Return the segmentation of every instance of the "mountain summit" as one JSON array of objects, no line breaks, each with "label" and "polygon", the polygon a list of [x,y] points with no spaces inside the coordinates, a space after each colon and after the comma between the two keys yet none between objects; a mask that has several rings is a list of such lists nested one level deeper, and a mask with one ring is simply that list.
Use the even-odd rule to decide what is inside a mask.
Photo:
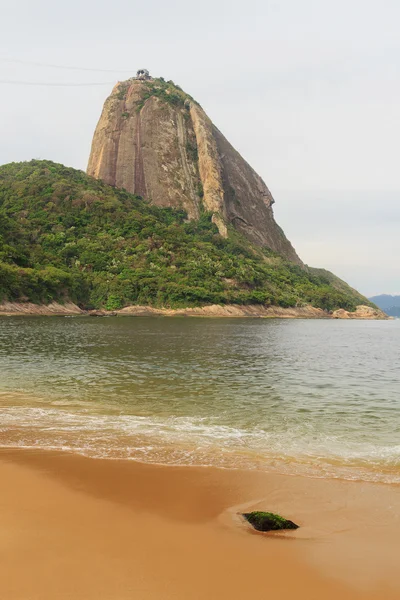
[{"label": "mountain summit", "polygon": [[140,196],[159,206],[184,209],[190,219],[199,219],[203,212],[212,213],[212,219],[222,236],[227,237],[230,228],[234,228],[256,245],[265,246],[292,262],[302,264],[291,244],[275,221],[272,208],[274,200],[268,188],[262,179],[232,146],[212,122],[198,103],[171,81],[167,82],[162,78],[153,79],[146,69],[141,69],[134,78],[118,83],[106,100],[94,135],[87,173],[109,184]]}]

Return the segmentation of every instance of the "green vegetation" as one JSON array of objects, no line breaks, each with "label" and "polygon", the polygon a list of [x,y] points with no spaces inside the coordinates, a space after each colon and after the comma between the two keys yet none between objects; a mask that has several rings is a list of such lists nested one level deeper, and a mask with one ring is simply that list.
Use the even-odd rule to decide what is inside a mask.
[{"label": "green vegetation", "polygon": [[265,532],[268,531],[276,530],[297,529],[299,526],[294,523],[293,522],[273,513],[260,511],[256,511],[249,513],[244,513],[243,515],[245,518],[256,530]]},{"label": "green vegetation", "polygon": [[144,81],[143,94],[141,100],[138,104],[136,109],[138,113],[143,107],[147,99],[151,97],[156,97],[169,104],[175,107],[179,107],[183,108],[188,106],[186,103],[187,100],[195,102],[191,96],[187,94],[178,86],[171,81],[165,82],[164,78],[159,78],[149,81]]},{"label": "green vegetation", "polygon": [[329,310],[340,308],[352,309],[366,300],[328,272],[317,273],[290,263],[268,250],[255,249],[233,229],[227,240],[220,236],[208,213],[204,213],[198,221],[188,221],[184,211],[158,208],[123,190],[116,189],[88,176],[83,172],[48,161],[33,160],[27,163],[13,163],[0,167],[0,300],[43,302],[70,299],[87,308],[107,308],[111,310],[130,304],[177,307],[221,303],[280,305],[286,307],[310,304]]},{"label": "green vegetation", "polygon": [[125,100],[127,95],[128,87],[128,85],[126,84],[120,86],[118,91],[117,94],[117,98],[120,100]]},{"label": "green vegetation", "polygon": [[198,162],[198,151],[197,144],[194,142],[188,140],[186,144],[186,153],[193,163],[197,164]]}]

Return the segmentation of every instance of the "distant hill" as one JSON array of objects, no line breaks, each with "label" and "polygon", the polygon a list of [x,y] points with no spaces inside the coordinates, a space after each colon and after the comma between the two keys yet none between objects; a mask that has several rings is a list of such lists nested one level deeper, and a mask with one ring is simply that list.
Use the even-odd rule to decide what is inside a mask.
[{"label": "distant hill", "polygon": [[384,311],[387,315],[395,317],[400,317],[400,295],[392,295],[382,294],[370,298],[370,301],[377,305],[380,309]]},{"label": "distant hill", "polygon": [[235,229],[228,228],[229,237],[222,237],[212,219],[212,212],[203,210],[197,219],[188,221],[186,210],[156,206],[122,189],[117,189],[80,171],[47,161],[34,160],[27,163],[12,163],[0,167],[0,300],[48,303],[54,300],[73,300],[84,308],[107,308],[112,310],[135,304],[172,307],[195,306],[210,304],[257,304],[287,307],[310,305],[330,311],[338,309],[355,310],[357,305],[370,304],[367,299],[331,273],[297,264],[269,249],[255,246]]}]

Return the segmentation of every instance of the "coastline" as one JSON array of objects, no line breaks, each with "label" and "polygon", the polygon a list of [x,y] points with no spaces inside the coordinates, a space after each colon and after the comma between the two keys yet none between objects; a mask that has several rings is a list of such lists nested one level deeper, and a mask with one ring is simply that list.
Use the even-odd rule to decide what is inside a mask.
[{"label": "coastline", "polygon": [[[257,600],[270,596],[282,600],[295,599],[395,600],[400,592],[397,570],[398,542],[400,531],[400,486],[317,479],[206,467],[201,468],[148,465],[132,461],[92,459],[66,453],[1,449],[0,454],[0,475],[3,483],[0,504],[0,573],[3,595],[7,600],[64,598],[118,600],[127,598],[192,600],[226,598],[237,600],[247,597]],[[298,531],[270,535],[256,533],[241,521],[238,512],[262,509],[278,512],[300,524]]]},{"label": "coastline", "polygon": [[311,306],[283,308],[278,306],[246,305],[212,305],[174,309],[168,308],[157,308],[149,306],[134,305],[111,311],[103,310],[82,310],[76,304],[69,302],[62,304],[55,302],[45,305],[37,305],[32,303],[2,302],[0,306],[0,316],[111,316],[121,316],[144,317],[154,316],[177,317],[240,318],[269,318],[292,319],[349,319],[372,320],[389,320],[388,316],[381,311],[367,306],[360,305],[354,313],[340,309],[331,313]]}]

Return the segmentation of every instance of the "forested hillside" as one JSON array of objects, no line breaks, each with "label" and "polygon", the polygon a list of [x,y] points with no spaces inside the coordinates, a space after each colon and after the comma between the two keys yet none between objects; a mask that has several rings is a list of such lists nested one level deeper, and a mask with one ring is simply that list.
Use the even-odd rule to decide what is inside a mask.
[{"label": "forested hillside", "polygon": [[367,304],[366,299],[330,273],[300,267],[267,250],[255,249],[235,231],[230,231],[227,240],[220,236],[208,213],[203,213],[199,221],[187,221],[185,211],[157,207],[125,191],[111,187],[79,171],[48,161],[34,160],[28,163],[13,163],[0,167],[0,300],[30,301],[38,303],[70,299],[85,308],[101,308],[115,309],[131,304],[146,304],[154,306],[194,306],[214,303],[279,305],[287,307],[309,304],[329,310],[340,308],[352,310],[359,304]]}]

